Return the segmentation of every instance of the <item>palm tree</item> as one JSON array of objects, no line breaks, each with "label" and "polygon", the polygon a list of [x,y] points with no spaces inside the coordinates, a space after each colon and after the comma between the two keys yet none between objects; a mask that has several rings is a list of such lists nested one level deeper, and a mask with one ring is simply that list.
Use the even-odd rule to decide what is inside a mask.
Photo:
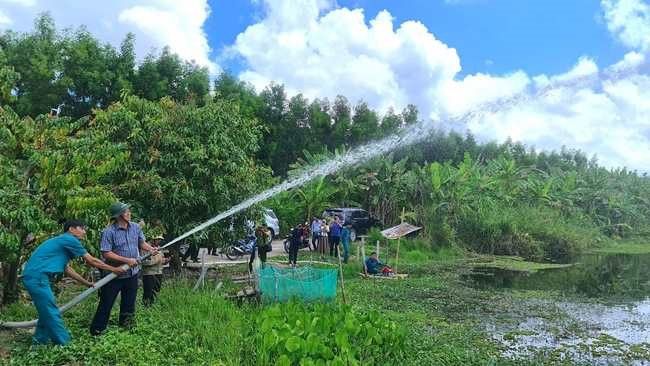
[{"label": "palm tree", "polygon": [[294,191],[294,196],[298,201],[298,206],[305,215],[306,220],[308,221],[315,215],[326,209],[327,207],[332,205],[331,200],[332,198],[338,191],[336,187],[329,184],[324,177],[320,177],[313,182]]}]

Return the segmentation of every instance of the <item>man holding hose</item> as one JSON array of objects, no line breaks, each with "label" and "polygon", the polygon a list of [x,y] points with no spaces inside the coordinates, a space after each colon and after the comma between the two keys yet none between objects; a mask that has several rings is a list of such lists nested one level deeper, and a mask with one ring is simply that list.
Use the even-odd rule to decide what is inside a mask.
[{"label": "man holding hose", "polygon": [[33,339],[34,344],[46,344],[50,342],[60,345],[66,345],[71,339],[69,332],[65,327],[59,310],[55,302],[55,298],[50,286],[50,280],[56,276],[64,272],[70,277],[89,287],[94,285],[75,272],[69,265],[70,260],[77,257],[82,257],[89,266],[113,272],[119,275],[126,270],[108,265],[89,254],[81,244],[80,240],[84,239],[86,235],[85,224],[78,220],[70,220],[64,223],[64,233],[47,240],[37,247],[24,267],[23,276],[23,282],[33,301],[39,317]]},{"label": "man holding hose", "polygon": [[107,327],[112,307],[118,294],[120,294],[120,303],[119,326],[126,327],[131,325],[135,312],[135,307],[138,285],[139,268],[137,266],[140,255],[140,249],[156,255],[159,251],[147,243],[140,227],[137,223],[131,222],[131,213],[129,204],[118,202],[111,205],[110,210],[112,223],[102,232],[100,247],[105,262],[114,265],[128,264],[131,268],[123,274],[107,283],[100,291],[100,301],[90,327],[90,334],[99,336]]}]

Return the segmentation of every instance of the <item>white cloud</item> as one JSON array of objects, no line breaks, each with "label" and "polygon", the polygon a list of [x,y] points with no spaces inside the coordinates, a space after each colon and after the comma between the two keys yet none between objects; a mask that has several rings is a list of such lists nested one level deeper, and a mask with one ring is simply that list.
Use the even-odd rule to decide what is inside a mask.
[{"label": "white cloud", "polygon": [[[598,81],[591,87],[585,87],[581,84],[559,88],[506,111],[490,114],[481,119],[471,121],[468,127],[472,132],[484,138],[502,141],[508,137],[531,144],[544,149],[557,149],[562,146],[580,149],[590,154],[597,154],[599,161],[607,166],[625,166],[643,171],[648,171],[647,162],[650,157],[650,76],[634,74],[620,79]],[[579,63],[568,74],[580,68]]]},{"label": "white cloud", "polygon": [[403,106],[410,102],[422,105],[429,105],[436,92],[428,87],[450,78],[460,70],[460,61],[456,51],[438,40],[421,23],[413,21],[402,23],[398,29],[394,29],[391,15],[386,11],[381,12],[366,25],[363,10],[340,8],[326,12],[322,2],[310,1],[267,0],[265,4],[269,10],[262,21],[249,27],[239,35],[231,51],[240,55],[246,60],[249,68],[239,76],[260,88],[274,80],[285,83],[290,92],[301,91],[310,97],[325,96],[333,97],[340,93],[353,100],[363,99],[380,108],[385,108],[391,105]]},{"label": "white cloud", "polygon": [[8,26],[12,24],[13,22],[1,9],[0,12],[0,28],[3,28]]},{"label": "white cloud", "polygon": [[650,50],[650,5],[642,0],[602,0],[601,3],[604,13],[604,17],[608,28],[623,44],[629,47],[642,50]]},{"label": "white cloud", "polygon": [[460,114],[474,106],[492,101],[496,99],[509,97],[524,92],[531,82],[530,78],[523,71],[519,71],[509,75],[498,77],[480,73],[466,76],[465,78],[459,81],[452,79],[447,80],[441,83],[440,92],[440,97],[442,98],[445,111],[449,114],[455,115]]},{"label": "white cloud", "polygon": [[[505,75],[476,74],[460,77],[461,61],[455,50],[436,38],[423,24],[412,20],[395,25],[389,12],[383,10],[368,22],[362,9],[337,8],[334,3],[312,0],[265,0],[265,16],[240,34],[229,52],[243,57],[248,67],[239,75],[260,89],[272,81],[283,83],[290,94],[302,92],[309,97],[333,97],[340,93],[353,101],[363,99],[382,111],[391,106],[399,109],[410,103],[417,104],[425,117],[436,118],[460,114],[477,105],[516,95],[523,96],[523,101],[514,108],[488,114],[463,126],[484,140],[495,139],[502,141],[509,137],[542,149],[558,149],[562,146],[581,149],[588,154],[596,154],[605,166],[626,166],[646,172],[650,154],[650,78],[628,68],[645,63],[644,53],[630,52],[618,63],[602,70],[588,57],[581,57],[569,71],[556,75],[529,75],[519,69]],[[645,29],[647,16],[639,1],[602,1],[608,28],[630,47],[643,51],[650,32],[638,33]],[[535,95],[547,85],[563,85],[540,97]],[[615,75],[612,80],[600,82],[597,75]]]},{"label": "white cloud", "polygon": [[97,37],[118,47],[128,31],[136,34],[136,53],[140,59],[154,49],[160,49],[168,44],[172,51],[187,60],[194,60],[201,65],[206,66],[214,73],[219,71],[218,65],[209,58],[210,49],[206,35],[203,30],[203,25],[210,12],[207,0],[187,0],[180,2],[172,0],[116,0],[103,2],[72,0],[0,0],[0,9],[13,21],[12,30],[27,31],[32,29],[34,18],[41,12],[49,11],[59,27],[77,27],[83,24]]},{"label": "white cloud", "polygon": [[118,18],[119,22],[133,26],[159,45],[167,45],[182,58],[195,61],[201,65],[208,66],[213,75],[218,71],[217,65],[209,59],[210,49],[206,35],[203,31],[202,27],[209,14],[210,9],[206,1],[200,0],[179,2],[178,1],[160,1],[155,5],[136,5],[121,11]]},{"label": "white cloud", "polygon": [[31,7],[36,5],[36,0],[0,0],[0,4],[8,4],[21,6],[26,7]]}]

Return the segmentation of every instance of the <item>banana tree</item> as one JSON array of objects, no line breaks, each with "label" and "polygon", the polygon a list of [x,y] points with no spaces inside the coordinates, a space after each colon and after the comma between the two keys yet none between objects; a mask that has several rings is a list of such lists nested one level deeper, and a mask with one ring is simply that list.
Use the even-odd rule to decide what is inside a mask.
[{"label": "banana tree", "polygon": [[327,182],[325,177],[321,177],[313,182],[294,191],[294,196],[298,203],[298,207],[304,214],[305,221],[309,221],[314,216],[323,212],[327,207],[332,206],[332,198],[336,195],[338,191],[336,187]]}]

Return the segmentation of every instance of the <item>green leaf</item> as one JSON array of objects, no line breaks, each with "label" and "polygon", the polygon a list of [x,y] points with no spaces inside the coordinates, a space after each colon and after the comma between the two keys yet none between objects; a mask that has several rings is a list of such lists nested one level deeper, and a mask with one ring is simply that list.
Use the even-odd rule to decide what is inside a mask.
[{"label": "green leaf", "polygon": [[292,353],[297,351],[301,348],[302,342],[302,341],[299,337],[293,336],[289,338],[288,338],[285,344],[285,348],[290,352]]},{"label": "green leaf", "polygon": [[276,364],[279,366],[291,366],[292,363],[290,358],[286,355],[281,355],[278,359]]}]

